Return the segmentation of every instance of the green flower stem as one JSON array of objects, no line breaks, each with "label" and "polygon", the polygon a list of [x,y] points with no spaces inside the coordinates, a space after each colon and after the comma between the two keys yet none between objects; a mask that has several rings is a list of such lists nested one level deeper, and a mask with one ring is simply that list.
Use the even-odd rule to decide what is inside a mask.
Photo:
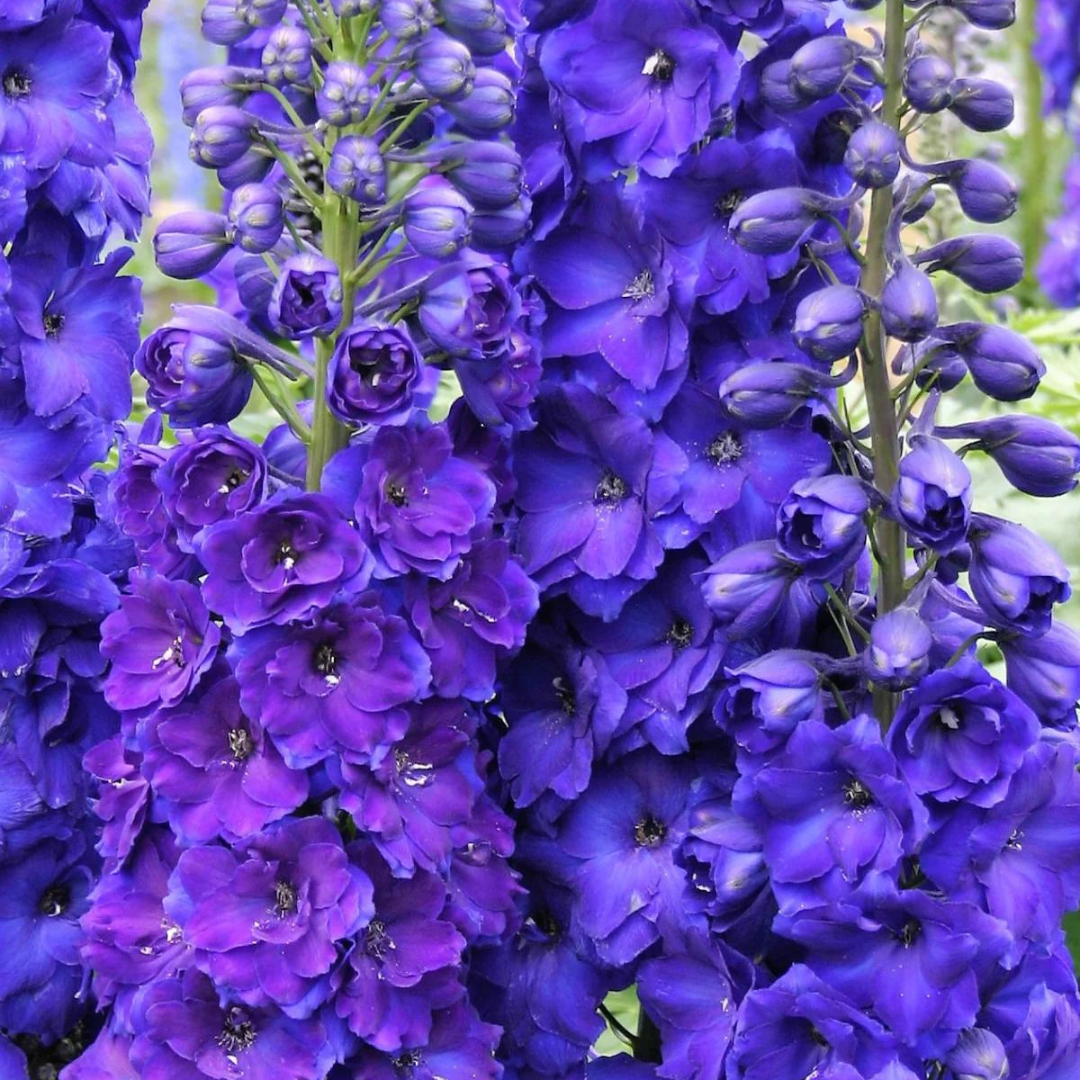
[{"label": "green flower stem", "polygon": [[1025,287],[1033,292],[1038,288],[1034,275],[1045,237],[1047,154],[1047,142],[1042,109],[1043,95],[1043,78],[1041,69],[1034,55],[1037,0],[1020,0],[1018,30],[1022,58],[1024,137],[1023,185],[1019,203],[1021,237],[1025,266]]},{"label": "green flower stem", "polygon": [[[880,492],[888,498],[897,482],[900,451],[898,427],[887,366],[886,338],[879,311],[875,310],[868,315],[862,347],[862,373],[870,424],[875,483]],[[878,554],[878,612],[882,614],[898,606],[904,599],[906,543],[899,524],[881,515],[876,522],[875,550]],[[905,16],[903,0],[886,0],[884,73],[885,83],[881,120],[899,131],[905,42]],[[885,247],[893,204],[892,189],[882,188],[874,191],[870,211],[865,258],[859,286],[868,296],[881,297],[887,269]],[[875,712],[883,728],[889,727],[896,710],[896,696],[878,689],[875,693]]]}]

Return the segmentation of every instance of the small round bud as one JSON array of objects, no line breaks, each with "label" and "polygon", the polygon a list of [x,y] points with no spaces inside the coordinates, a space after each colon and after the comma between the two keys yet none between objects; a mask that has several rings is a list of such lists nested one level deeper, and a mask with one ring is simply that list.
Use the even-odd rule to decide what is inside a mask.
[{"label": "small round bud", "polygon": [[782,114],[797,111],[807,106],[808,100],[793,88],[791,74],[791,61],[784,59],[768,64],[761,73],[759,83],[759,90],[762,98],[769,107]]},{"label": "small round bud", "polygon": [[495,0],[438,0],[437,5],[446,32],[466,44],[474,55],[485,56],[494,56],[504,51],[511,40],[506,16]]},{"label": "small round bud", "polygon": [[270,251],[281,238],[284,227],[284,210],[282,197],[272,186],[254,183],[242,185],[234,191],[228,207],[228,219],[233,231],[235,243],[246,253],[257,254]]},{"label": "small round bud", "polygon": [[258,83],[262,77],[262,72],[229,65],[219,65],[193,70],[183,77],[180,84],[183,123],[190,127],[202,111],[212,106],[226,105],[239,106],[247,99],[249,91],[239,88],[246,84]]},{"label": "small round bud", "polygon": [[256,133],[253,117],[239,107],[223,105],[209,107],[200,112],[195,121],[190,140],[190,156],[195,163],[204,167],[218,169],[233,164],[252,148]]},{"label": "small round bud", "polygon": [[982,78],[964,78],[955,80],[953,88],[953,99],[948,108],[968,127],[979,132],[993,132],[1002,130],[1010,125],[1014,117],[1014,100],[1010,90],[993,80]]},{"label": "small round bud", "polygon": [[335,61],[327,66],[324,75],[324,82],[316,94],[316,108],[321,119],[334,126],[342,127],[362,122],[366,118],[372,102],[373,95],[367,76],[359,66],[345,61]]},{"label": "small round bud", "polygon": [[528,228],[531,211],[531,201],[526,198],[522,198],[507,206],[499,208],[482,208],[475,211],[471,220],[472,246],[481,251],[488,252],[506,251],[523,238]]},{"label": "small round bud", "polygon": [[899,477],[892,493],[892,511],[910,536],[935,551],[946,554],[964,542],[970,518],[972,497],[970,473],[963,461],[941,440],[922,434],[913,434],[908,439],[908,451],[899,462]]},{"label": "small round bud", "polygon": [[884,327],[889,335],[903,342],[916,342],[930,335],[938,324],[938,305],[933,285],[928,276],[908,263],[904,263],[886,282],[881,296],[881,314]]},{"label": "small round bud", "polygon": [[845,285],[833,285],[817,291],[804,298],[797,306],[793,329],[795,340],[800,348],[819,361],[831,363],[850,355],[858,345],[863,333],[863,321],[866,311],[866,299],[856,287]]},{"label": "small round bud", "polygon": [[954,275],[976,291],[991,294],[1013,288],[1023,278],[1023,254],[1017,244],[1005,237],[988,234],[978,234],[964,237],[955,237],[923,250],[913,258],[928,274],[942,270]]},{"label": "small round bud", "polygon": [[359,136],[346,136],[336,143],[325,174],[326,184],[341,197],[351,198],[364,205],[371,206],[383,203],[386,197],[386,168],[377,143],[373,140]]},{"label": "small round bud", "polygon": [[877,121],[871,121],[862,125],[850,138],[844,157],[844,165],[856,183],[871,189],[886,187],[892,184],[898,175],[901,167],[901,146],[898,134],[889,126]]},{"label": "small round bud", "polygon": [[523,167],[519,153],[512,144],[496,141],[472,141],[452,144],[445,175],[477,208],[496,209],[509,206],[519,199],[522,187]]},{"label": "small round bud", "polygon": [[751,428],[771,428],[780,426],[817,395],[817,390],[813,383],[814,372],[805,365],[785,362],[757,362],[741,366],[724,380],[718,389],[720,403],[729,416]]},{"label": "small round bud", "polygon": [[268,307],[268,316],[275,330],[288,338],[300,340],[332,332],[339,323],[342,312],[342,287],[338,267],[326,257],[313,254],[303,254],[290,257],[283,264]]},{"label": "small round bud", "polygon": [[312,74],[312,43],[309,34],[301,27],[282,25],[273,30],[263,50],[261,61],[267,78],[273,85],[300,84],[308,82]]},{"label": "small round bud", "polygon": [[514,87],[506,76],[494,68],[481,68],[477,72],[472,92],[460,101],[447,102],[445,107],[461,128],[479,136],[489,136],[497,134],[509,127],[514,122],[516,99]]},{"label": "small round bud", "polygon": [[247,23],[254,28],[264,28],[273,27],[280,23],[284,18],[288,9],[288,0],[238,0],[238,9]]},{"label": "small round bud", "polygon": [[911,106],[919,112],[929,114],[940,112],[952,103],[955,74],[951,66],[941,57],[931,54],[914,57],[907,66],[904,76],[904,91]]},{"label": "small round bud", "polygon": [[970,24],[986,30],[1005,30],[1016,22],[1016,0],[945,0],[945,6],[960,12]]},{"label": "small round bud", "polygon": [[250,36],[254,28],[245,18],[241,8],[240,0],[207,0],[201,15],[201,28],[204,39],[218,45],[230,46],[238,44]]},{"label": "small round bud", "polygon": [[916,613],[908,608],[900,607],[879,616],[871,625],[869,645],[863,655],[867,675],[870,680],[896,693],[918,682],[929,669],[930,653],[933,646],[933,636],[928,626]]},{"label": "small round bud", "polygon": [[372,13],[378,10],[381,0],[332,0],[332,4],[335,14],[342,18],[351,18]]},{"label": "small round bud", "polygon": [[185,211],[166,218],[157,229],[153,240],[156,264],[166,276],[180,280],[196,279],[213,270],[230,250],[225,219],[222,215],[207,211]]},{"label": "small round bud", "polygon": [[795,52],[790,61],[790,77],[792,89],[808,101],[816,101],[838,93],[851,73],[863,48],[850,38],[837,36],[826,36],[812,39]]},{"label": "small round bud", "polygon": [[1046,371],[1045,365],[1035,348],[1022,336],[1009,328],[994,324],[965,323],[949,327],[947,333],[957,352],[967,366],[977,388],[998,401],[1017,401],[1031,397]]},{"label": "small round bud", "polygon": [[233,191],[245,184],[262,182],[273,168],[274,160],[271,154],[263,151],[261,147],[253,145],[237,160],[217,170],[217,180],[226,191]]},{"label": "small round bud", "polygon": [[476,76],[476,69],[468,48],[462,43],[442,33],[432,32],[423,39],[414,53],[416,79],[431,96],[442,101],[460,100],[472,92]]},{"label": "small round bud", "polygon": [[965,162],[949,176],[947,182],[955,194],[963,212],[970,220],[985,224],[1001,223],[1011,217],[1016,210],[1018,194],[1016,185],[1008,175],[994,165],[978,159],[973,159]]},{"label": "small round bud", "polygon": [[824,208],[823,197],[816,192],[802,188],[790,187],[763,191],[751,196],[739,204],[729,220],[732,234],[741,247],[754,254],[763,255],[783,254],[802,244],[816,224]]},{"label": "small round bud", "polygon": [[404,212],[404,229],[406,237],[418,254],[438,259],[450,258],[470,242],[473,209],[468,200],[443,179],[434,177],[423,181],[405,201]]},{"label": "small round bud", "polygon": [[431,0],[383,0],[380,14],[383,25],[387,32],[400,41],[406,41],[423,36],[429,32],[437,19],[437,14]]}]

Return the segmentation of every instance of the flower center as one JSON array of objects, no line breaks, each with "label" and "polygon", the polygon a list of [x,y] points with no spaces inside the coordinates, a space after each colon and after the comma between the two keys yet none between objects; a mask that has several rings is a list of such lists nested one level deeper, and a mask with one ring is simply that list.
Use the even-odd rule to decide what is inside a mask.
[{"label": "flower center", "polygon": [[282,541],[277,548],[275,555],[275,560],[276,564],[283,566],[286,571],[290,570],[296,565],[296,552],[289,541]]},{"label": "flower center", "polygon": [[242,761],[249,757],[254,751],[254,743],[248,731],[242,728],[236,728],[229,731],[228,736],[229,749],[235,761]]},{"label": "flower center", "polygon": [[367,954],[378,960],[383,959],[387,951],[394,945],[386,931],[386,925],[382,920],[374,919],[366,928],[364,938],[364,949]]},{"label": "flower center", "polygon": [[387,495],[393,505],[400,508],[408,505],[408,499],[406,490],[402,485],[391,483],[386,490]]},{"label": "flower center", "polygon": [[1006,843],[1006,847],[1011,850],[1018,851],[1022,851],[1022,840],[1024,835],[1021,830],[1017,829],[1012,832]]},{"label": "flower center", "polygon": [[714,204],[714,210],[718,216],[726,218],[730,217],[734,212],[742,200],[742,193],[737,190],[732,190],[719,197]]},{"label": "flower center", "polygon": [[666,638],[667,642],[673,645],[677,649],[682,649],[688,646],[693,638],[693,627],[690,622],[679,617],[674,622],[668,632]]},{"label": "flower center", "polygon": [[564,677],[558,676],[551,681],[556,697],[564,714],[573,717],[576,713],[576,696],[572,687]]},{"label": "flower center", "polygon": [[62,313],[56,312],[51,312],[44,315],[43,323],[46,336],[50,339],[54,340],[59,337],[65,323],[65,317]]},{"label": "flower center", "polygon": [[628,485],[619,477],[610,471],[606,471],[601,478],[594,492],[594,502],[599,503],[616,503],[622,501],[627,495],[629,491]]},{"label": "flower center", "polygon": [[904,924],[897,935],[898,938],[904,948],[909,948],[919,936],[921,929],[920,924],[914,920],[910,920]]},{"label": "flower center", "polygon": [[657,845],[663,841],[667,834],[667,826],[657,820],[649,813],[645,818],[636,824],[634,830],[635,841],[639,846],[652,847]]},{"label": "flower center", "polygon": [[706,449],[706,456],[717,465],[724,465],[731,464],[737,461],[743,456],[744,448],[738,433],[727,431],[716,436]]},{"label": "flower center", "polygon": [[237,1008],[231,1008],[226,1016],[222,1031],[217,1038],[217,1044],[228,1053],[237,1053],[249,1049],[256,1040],[256,1030],[254,1026],[246,1017],[243,1011]]},{"label": "flower center", "polygon": [[398,774],[404,784],[409,787],[424,787],[431,783],[434,777],[432,764],[413,761],[407,752],[401,749],[394,749],[395,766]]},{"label": "flower center", "polygon": [[237,468],[232,470],[218,490],[220,494],[226,494],[237,489],[247,478],[249,474],[245,471]]},{"label": "flower center", "polygon": [[955,711],[950,706],[943,706],[938,710],[937,717],[938,722],[944,727],[952,731],[958,730],[961,725],[960,719]]},{"label": "flower center", "polygon": [[539,931],[549,938],[553,939],[559,937],[561,930],[557,921],[550,911],[544,909],[534,914],[532,921]]},{"label": "flower center", "polygon": [[420,1065],[423,1059],[421,1051],[415,1050],[407,1050],[392,1059],[392,1064],[396,1070],[400,1072],[405,1071],[410,1071]]},{"label": "flower center", "polygon": [[298,908],[296,888],[289,883],[282,881],[276,881],[274,888],[274,913],[279,917],[297,913]]},{"label": "flower center", "polygon": [[636,302],[653,297],[655,293],[655,282],[651,270],[647,268],[640,271],[624,291],[622,297]]},{"label": "flower center", "polygon": [[338,656],[333,646],[327,642],[317,648],[314,657],[314,666],[316,671],[324,676],[329,685],[337,685],[340,680],[338,673]]},{"label": "flower center", "polygon": [[874,798],[868,789],[858,779],[852,779],[844,786],[844,800],[855,813],[864,811],[874,805]]},{"label": "flower center", "polygon": [[60,884],[53,884],[42,894],[39,904],[39,909],[41,913],[50,918],[59,916],[64,912],[70,902],[70,894],[66,885]]},{"label": "flower center", "polygon": [[25,72],[17,68],[8,68],[2,78],[3,92],[8,99],[15,100],[26,97],[30,94],[32,87],[31,79]]},{"label": "flower center", "polygon": [[642,69],[642,74],[652,78],[659,82],[671,82],[675,69],[675,60],[663,49],[658,48],[647,57]]},{"label": "flower center", "polygon": [[186,667],[186,660],[183,654],[183,638],[179,634],[169,645],[162,654],[152,662],[152,670],[156,671],[160,668],[170,663],[180,670]]}]

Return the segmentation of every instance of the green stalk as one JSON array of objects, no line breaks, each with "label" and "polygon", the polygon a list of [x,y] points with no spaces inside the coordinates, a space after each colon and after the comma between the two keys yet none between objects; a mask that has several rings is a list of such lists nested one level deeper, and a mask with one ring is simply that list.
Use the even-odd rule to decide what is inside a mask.
[{"label": "green stalk", "polygon": [[[873,455],[875,484],[884,496],[890,495],[897,481],[900,451],[898,429],[887,365],[886,338],[879,313],[872,310],[867,320],[862,352],[862,374],[869,416]],[[891,610],[903,602],[906,546],[900,525],[881,516],[876,524],[876,549],[879,554],[877,598],[879,615]],[[886,19],[884,69],[885,86],[881,121],[899,131],[905,40],[904,0],[886,0]],[[880,188],[873,193],[869,218],[865,260],[859,286],[868,296],[881,297],[887,269],[885,248],[892,208],[891,188]],[[884,690],[875,692],[875,711],[882,726],[887,728],[896,712],[896,696]]]},{"label": "green stalk", "polygon": [[1043,95],[1043,78],[1041,69],[1034,55],[1037,0],[1021,0],[1019,8],[1018,32],[1022,57],[1024,125],[1024,155],[1023,184],[1019,205],[1022,244],[1025,267],[1025,288],[1033,292],[1038,288],[1034,275],[1045,237],[1047,154],[1047,142],[1042,109]]}]

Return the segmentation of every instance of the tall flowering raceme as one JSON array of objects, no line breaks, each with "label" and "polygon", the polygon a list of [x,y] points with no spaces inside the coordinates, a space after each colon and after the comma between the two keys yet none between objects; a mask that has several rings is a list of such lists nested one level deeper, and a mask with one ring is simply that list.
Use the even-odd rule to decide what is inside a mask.
[{"label": "tall flowering raceme", "polygon": [[[123,720],[85,759],[99,786],[100,851],[107,871],[83,902],[84,957],[99,1007],[100,1035],[65,1078],[497,1077],[499,1029],[479,1014],[467,982],[472,950],[502,942],[518,927],[521,887],[509,863],[513,826],[494,798],[489,709],[499,668],[523,643],[539,592],[509,547],[505,509],[515,482],[508,467],[509,433],[528,424],[539,371],[507,252],[529,218],[520,158],[505,134],[514,114],[516,10],[507,3],[208,2],[201,15],[204,37],[229,49],[229,63],[186,74],[180,96],[194,163],[214,170],[225,192],[221,211],[186,211],[162,222],[154,241],[159,267],[176,278],[208,277],[222,297],[217,307],[184,305],[144,339],[135,358],[152,416],[125,444],[109,491],[119,531],[138,556],[117,608],[102,623],[106,699]],[[251,440],[235,424],[256,392],[280,414],[281,424]],[[443,420],[432,409],[440,386],[456,379],[463,392]]]},{"label": "tall flowering raceme", "polygon": [[[541,610],[503,684],[498,766],[520,825],[514,862],[527,889],[527,918],[514,941],[479,950],[473,966],[502,1036],[507,1074],[527,1080],[618,1076],[705,1080],[1070,1077],[1080,1059],[1080,1002],[1059,922],[1080,900],[1080,789],[1075,709],[1080,692],[1080,639],[1053,615],[1071,592],[1062,560],[1028,529],[978,511],[964,456],[987,453],[1021,492],[1052,498],[1076,487],[1080,442],[1052,423],[1017,413],[946,428],[934,420],[939,398],[965,380],[1003,403],[1030,398],[1044,370],[1032,346],[1003,326],[941,321],[934,283],[948,273],[984,294],[1011,289],[1023,273],[1019,248],[989,231],[912,244],[936,199],[954,200],[967,219],[993,227],[1016,209],[1014,182],[985,160],[922,160],[914,134],[926,116],[947,110],[974,132],[997,132],[1013,119],[1012,95],[992,80],[955,71],[917,32],[931,9],[885,0],[881,35],[848,36],[822,4],[727,4],[709,0],[606,0],[575,4],[528,3],[525,70],[516,129],[533,203],[533,231],[516,258],[539,300],[543,372],[534,428],[514,436],[516,549],[542,590]],[[947,3],[983,31],[1009,26],[1013,4]],[[636,1032],[610,1017],[604,998],[633,985],[642,1010]],[[604,1015],[633,1056],[594,1058]],[[869,421],[859,429],[844,406],[844,386],[861,387]],[[979,642],[994,643],[1004,658],[1003,681],[985,665]]]},{"label": "tall flowering raceme", "polygon": [[93,848],[92,785],[81,765],[84,752],[119,728],[119,719],[102,697],[101,622],[114,608],[134,552],[115,528],[105,477],[90,470],[111,448],[116,423],[126,418],[131,405],[130,380],[141,309],[138,281],[121,273],[148,206],[149,132],[131,93],[144,3],[74,2],[13,3],[0,12],[0,701],[0,880],[0,938],[6,958],[0,976],[0,1053],[4,1077],[51,1075],[87,1043],[92,1005],[80,956],[82,916],[102,862]]}]

